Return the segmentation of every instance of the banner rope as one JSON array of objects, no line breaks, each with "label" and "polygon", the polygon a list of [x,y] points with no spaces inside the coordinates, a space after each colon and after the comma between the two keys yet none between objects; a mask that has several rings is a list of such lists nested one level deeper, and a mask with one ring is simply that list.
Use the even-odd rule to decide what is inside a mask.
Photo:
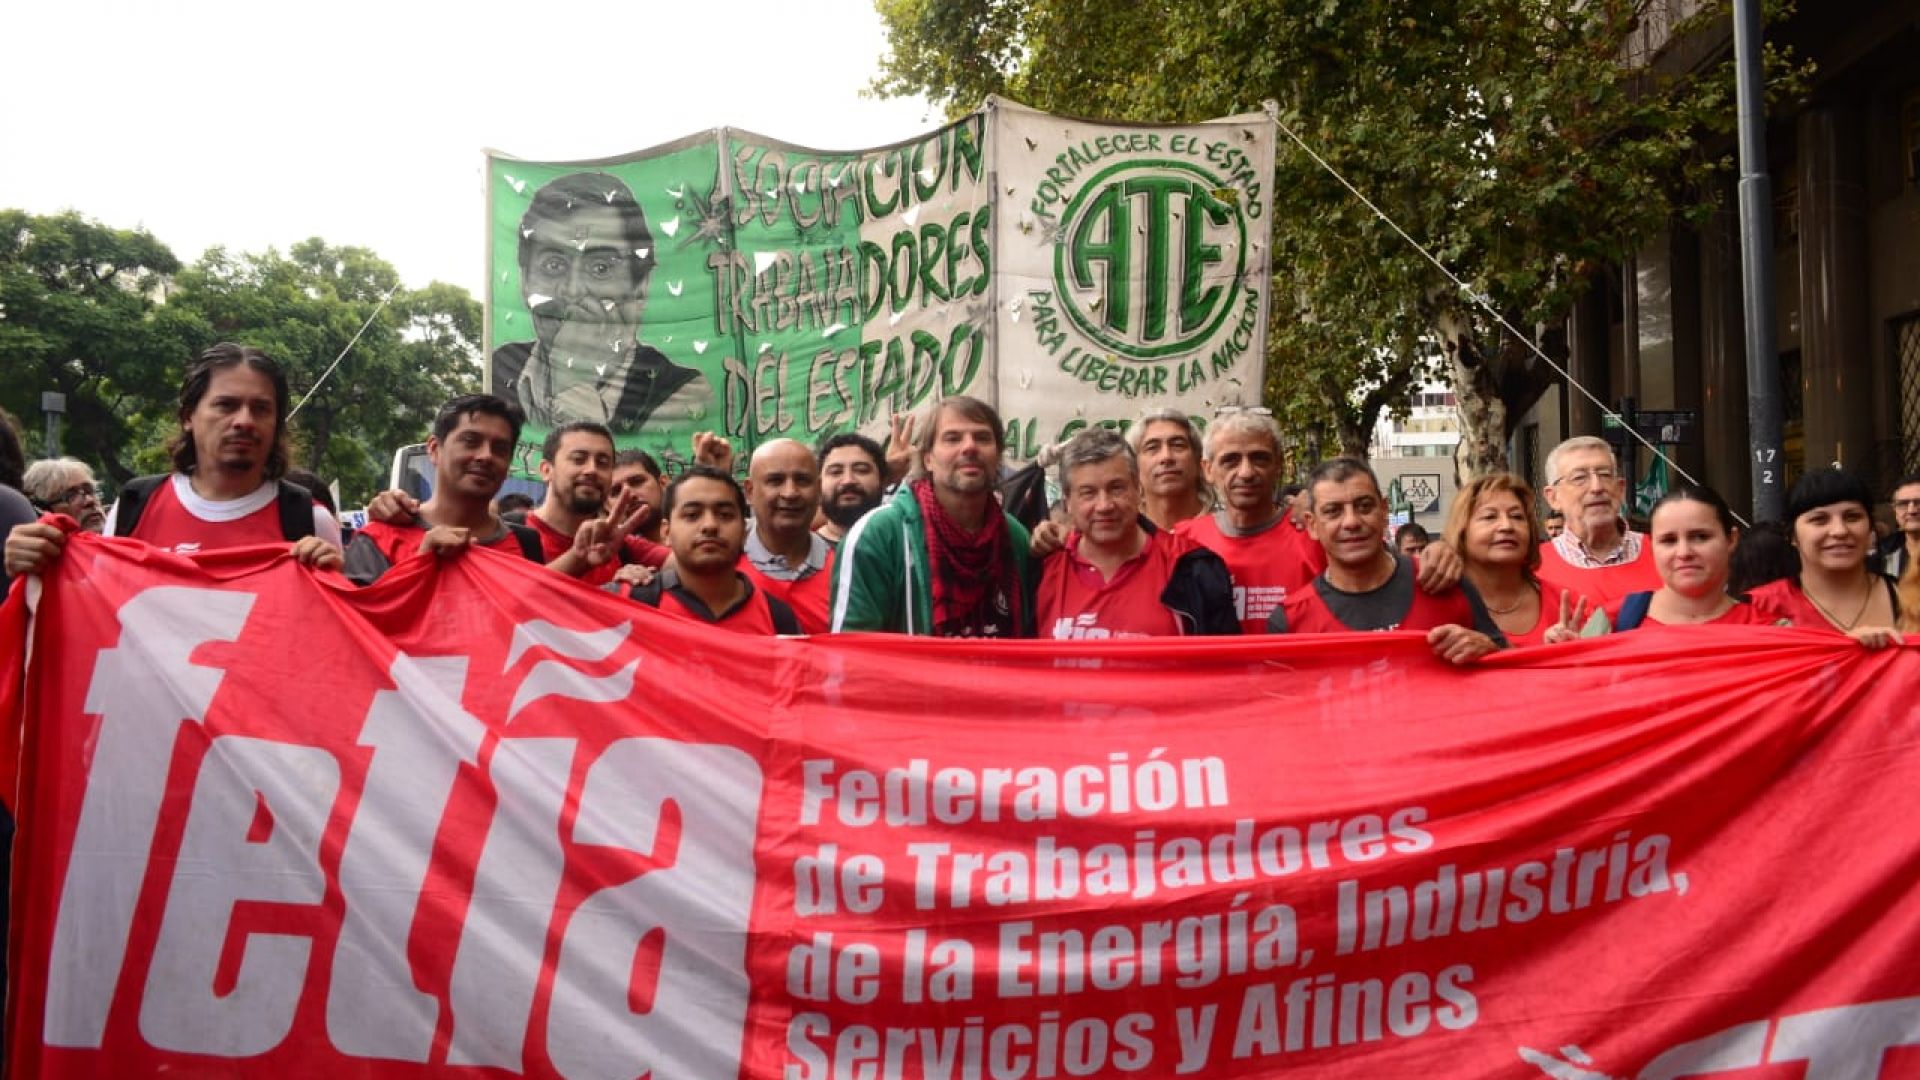
[{"label": "banner rope", "polygon": [[372,322],[388,304],[400,287],[398,282],[386,292],[376,307],[333,361],[309,390],[288,413],[287,420],[292,420],[332,374],[362,336]]},{"label": "banner rope", "polygon": [[[1276,109],[1269,112],[1278,127],[1309,157],[1454,284],[1467,300],[1481,309],[1557,373],[1572,387],[1601,410],[1603,416],[1619,421],[1619,426],[1686,481],[1697,486],[1704,486],[1655,444],[1630,425],[1614,410],[1571,375],[1569,371],[1539,348],[1528,335],[1523,334],[1502,316],[1486,295],[1477,291],[1455,274],[1329,163],[1317,153],[1280,118]],[[1736,513],[1735,517],[1743,527],[1750,524]],[[1629,485],[1636,481],[1629,476]]]}]

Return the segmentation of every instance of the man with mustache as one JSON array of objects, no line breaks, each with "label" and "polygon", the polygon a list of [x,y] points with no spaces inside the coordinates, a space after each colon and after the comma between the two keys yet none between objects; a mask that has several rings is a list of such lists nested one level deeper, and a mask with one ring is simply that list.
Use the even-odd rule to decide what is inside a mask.
[{"label": "man with mustache", "polygon": [[1181,410],[1166,408],[1149,411],[1127,430],[1127,440],[1138,463],[1143,499],[1142,512],[1160,528],[1170,530],[1183,522],[1206,514],[1213,504],[1203,476],[1199,440],[1191,418]]},{"label": "man with mustache", "polygon": [[833,569],[832,631],[871,630],[948,637],[1029,637],[1033,635],[1033,586],[1027,529],[1002,510],[995,495],[1005,427],[992,407],[976,399],[957,395],[937,402],[920,430],[917,452],[919,476],[903,486],[891,501],[858,520],[842,542]]},{"label": "man with mustache", "polygon": [[589,172],[564,175],[537,190],[521,222],[518,252],[522,296],[532,320],[536,340],[501,344],[492,356],[491,391],[522,408],[533,426],[546,429],[575,420],[589,420],[623,433],[641,430],[651,422],[688,423],[703,417],[713,404],[712,386],[700,372],[674,364],[662,353],[638,340],[649,277],[656,262],[653,239],[643,211],[626,184],[607,173]]},{"label": "man with mustache", "polygon": [[811,530],[821,497],[820,479],[813,453],[806,445],[791,439],[776,439],[758,446],[750,457],[745,496],[752,511],[752,526],[746,535],[739,567],[760,591],[784,601],[794,610],[805,633],[824,633],[828,627],[831,545]]},{"label": "man with mustache", "polygon": [[825,520],[815,531],[830,544],[837,546],[852,526],[866,513],[880,505],[888,470],[884,452],[877,442],[855,431],[832,436],[821,443],[818,456],[821,464],[822,508]]},{"label": "man with mustache", "polygon": [[1267,630],[1274,633],[1326,633],[1404,630],[1425,631],[1427,643],[1437,657],[1453,664],[1467,664],[1507,644],[1471,583],[1463,582],[1446,589],[1428,591],[1416,588],[1413,560],[1388,548],[1383,542],[1389,513],[1376,476],[1364,461],[1343,456],[1318,465],[1309,478],[1309,528],[1327,555],[1327,567],[1306,585],[1288,592],[1281,606],[1270,614]]},{"label": "man with mustache", "polygon": [[540,476],[546,487],[544,502],[526,516],[525,523],[537,532],[549,567],[595,586],[608,584],[626,560],[626,540],[649,511],[636,490],[628,490],[608,504],[615,454],[613,436],[606,426],[592,421],[573,421],[552,429],[543,443]]},{"label": "man with mustache", "polygon": [[439,410],[426,446],[436,472],[432,494],[407,522],[370,521],[355,534],[345,553],[345,573],[360,585],[371,584],[393,566],[418,552],[449,556],[476,545],[507,551],[541,564],[545,561],[540,534],[530,527],[501,520],[492,503],[505,479],[524,418],[515,406],[493,395],[458,396]]},{"label": "man with mustache", "polygon": [[[260,349],[222,342],[200,353],[182,385],[176,417],[179,427],[169,443],[174,473],[135,479],[126,485],[104,525],[108,535],[129,536],[182,555],[266,543],[290,543],[293,556],[304,564],[330,570],[341,566],[340,531],[336,520],[303,489],[280,481],[290,465],[290,439],[286,423],[290,397],[284,371]],[[40,573],[61,555],[65,540],[58,528],[36,522],[16,526],[6,541],[5,562],[9,574]]]},{"label": "man with mustache", "polygon": [[1216,512],[1181,521],[1174,532],[1214,551],[1224,560],[1232,575],[1234,600],[1243,633],[1264,633],[1268,615],[1279,607],[1286,594],[1307,584],[1325,565],[1325,552],[1288,518],[1289,504],[1276,498],[1277,483],[1283,463],[1278,426],[1267,412],[1230,408],[1218,414],[1206,432],[1204,459],[1206,475],[1221,503]]},{"label": "man with mustache", "polygon": [[20,488],[36,508],[43,512],[66,514],[76,520],[84,531],[99,533],[104,531],[105,509],[100,503],[98,489],[91,469],[86,463],[71,457],[38,460],[26,467]]},{"label": "man with mustache", "polygon": [[1548,454],[1545,496],[1550,506],[1565,518],[1561,534],[1541,547],[1540,579],[1599,603],[1611,616],[1628,594],[1658,590],[1662,584],[1654,565],[1652,548],[1644,534],[1630,531],[1620,511],[1628,487],[1610,445],[1602,438],[1581,435],[1562,442]]},{"label": "man with mustache", "polygon": [[[1277,482],[1283,462],[1279,429],[1268,410],[1229,406],[1220,411],[1206,433],[1204,460],[1207,476],[1221,502],[1219,511],[1182,522],[1175,530],[1218,553],[1232,572],[1235,600],[1244,634],[1264,633],[1268,618],[1292,592],[1305,586],[1328,565],[1325,551],[1290,515],[1293,506],[1277,496]],[[1430,594],[1446,590],[1458,581],[1462,568],[1458,556],[1445,543],[1435,543],[1424,552],[1417,570],[1419,587]]]}]

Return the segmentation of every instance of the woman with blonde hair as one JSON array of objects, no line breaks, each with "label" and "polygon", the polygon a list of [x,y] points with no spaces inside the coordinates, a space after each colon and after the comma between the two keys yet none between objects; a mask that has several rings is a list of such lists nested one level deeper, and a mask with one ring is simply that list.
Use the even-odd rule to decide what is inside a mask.
[{"label": "woman with blonde hair", "polygon": [[1512,646],[1565,642],[1606,631],[1605,615],[1592,607],[1586,598],[1539,579],[1540,546],[1546,539],[1536,515],[1534,492],[1523,479],[1505,472],[1478,477],[1459,492],[1452,505],[1443,531],[1445,539],[1464,559],[1464,575],[1478,591],[1487,610]]}]

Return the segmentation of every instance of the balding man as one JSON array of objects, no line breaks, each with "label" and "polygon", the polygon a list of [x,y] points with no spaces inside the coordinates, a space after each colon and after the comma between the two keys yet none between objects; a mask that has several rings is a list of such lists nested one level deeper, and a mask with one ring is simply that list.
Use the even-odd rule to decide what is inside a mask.
[{"label": "balding man", "polygon": [[820,501],[819,470],[811,448],[793,439],[777,439],[758,446],[750,458],[745,493],[752,512],[752,527],[747,533],[739,567],[761,591],[791,606],[805,633],[825,633],[829,622],[832,545],[811,530]]},{"label": "balding man", "polygon": [[1220,413],[1206,431],[1204,459],[1207,477],[1221,501],[1218,511],[1179,522],[1175,532],[1212,550],[1224,560],[1231,573],[1235,605],[1244,633],[1264,633],[1269,613],[1279,608],[1289,591],[1305,587],[1326,564],[1323,549],[1289,519],[1288,506],[1277,499],[1277,483],[1283,463],[1278,426],[1267,413],[1241,409]]},{"label": "balding man", "polygon": [[1652,548],[1644,534],[1632,532],[1620,513],[1627,486],[1610,445],[1598,437],[1580,436],[1561,442],[1547,456],[1546,500],[1565,520],[1563,532],[1541,548],[1540,578],[1601,605],[1611,615],[1628,594],[1660,589],[1661,582],[1652,560]]}]

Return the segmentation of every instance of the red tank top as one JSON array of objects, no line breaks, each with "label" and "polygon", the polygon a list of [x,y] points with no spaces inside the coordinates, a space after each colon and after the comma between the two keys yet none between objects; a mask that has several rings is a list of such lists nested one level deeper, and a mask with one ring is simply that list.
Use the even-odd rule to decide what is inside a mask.
[{"label": "red tank top", "polygon": [[[1464,592],[1457,588],[1449,589],[1436,597],[1415,587],[1408,611],[1399,621],[1380,630],[1430,630],[1440,625],[1455,624],[1472,629],[1474,625],[1473,609]],[[1317,587],[1312,584],[1289,593],[1284,603],[1288,630],[1292,633],[1332,633],[1353,632],[1351,628],[1340,622],[1321,596]]]},{"label": "red tank top", "polygon": [[803,631],[808,634],[823,634],[829,631],[833,552],[830,548],[824,568],[804,579],[784,580],[768,577],[756,569],[743,553],[738,563],[738,569],[746,574],[757,590],[779,598],[792,608]]},{"label": "red tank top", "polygon": [[153,546],[182,554],[263,544],[286,544],[281,524],[277,498],[269,499],[263,507],[232,521],[209,521],[194,514],[175,494],[173,478],[169,477],[154,488],[131,535]]},{"label": "red tank top", "polygon": [[1160,529],[1149,534],[1141,552],[1121,566],[1110,580],[1079,556],[1080,534],[1070,534],[1064,550],[1045,560],[1036,603],[1039,636],[1060,639],[1093,639],[1180,635],[1182,624],[1160,600],[1180,555],[1191,548],[1194,542]]},{"label": "red tank top", "polygon": [[1235,606],[1244,634],[1264,634],[1268,616],[1290,595],[1308,585],[1328,565],[1324,549],[1290,521],[1284,519],[1252,537],[1229,536],[1221,531],[1215,514],[1208,514],[1179,523],[1174,533],[1205,546],[1220,556],[1231,573]]},{"label": "red tank top", "polygon": [[1793,578],[1783,578],[1758,586],[1748,592],[1751,606],[1764,609],[1770,614],[1769,622],[1784,618],[1793,626],[1835,632],[1841,632],[1813,603]]},{"label": "red tank top", "polygon": [[1540,578],[1601,605],[1610,618],[1617,613],[1621,602],[1626,596],[1636,592],[1657,590],[1663,586],[1653,562],[1651,540],[1643,536],[1639,556],[1628,563],[1592,569],[1577,567],[1567,561],[1551,542],[1541,545],[1541,565],[1537,573]]}]

